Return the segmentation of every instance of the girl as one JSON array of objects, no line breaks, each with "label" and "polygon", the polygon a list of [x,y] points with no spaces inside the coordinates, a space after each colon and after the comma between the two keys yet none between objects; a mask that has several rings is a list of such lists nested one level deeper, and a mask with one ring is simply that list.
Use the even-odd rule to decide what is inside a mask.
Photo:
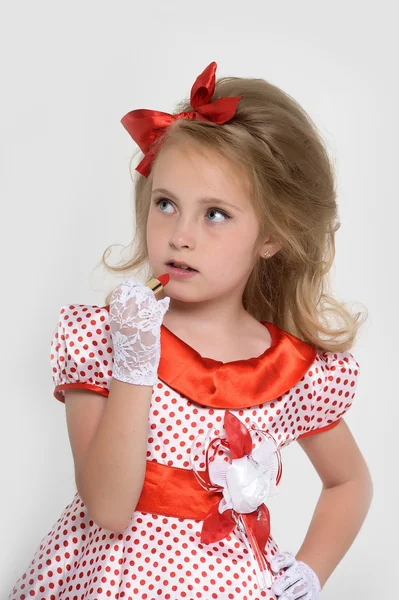
[{"label": "girl", "polygon": [[[211,63],[194,83],[190,99],[173,115],[147,110],[134,110],[121,121],[143,152],[136,184],[136,247],[129,262],[112,270],[131,274],[144,264],[152,278],[168,274],[170,279],[159,295],[134,276],[124,280],[107,298],[105,307],[74,304],[62,307],[51,355],[56,398],[65,404],[78,492],[39,547],[32,561],[11,592],[11,600],[137,599],[242,599],[318,600],[323,586],[356,537],[371,504],[372,486],[367,466],[343,418],[353,401],[360,369],[350,350],[362,321],[326,293],[327,277],[334,259],[334,236],[339,226],[333,175],[327,154],[313,123],[297,103],[280,89],[260,79],[225,78],[215,82],[216,63]],[[267,501],[276,491],[282,475],[281,449],[298,440],[324,484],[306,539],[297,554],[280,550],[273,536]],[[327,309],[335,316],[335,328],[327,321]]]}]

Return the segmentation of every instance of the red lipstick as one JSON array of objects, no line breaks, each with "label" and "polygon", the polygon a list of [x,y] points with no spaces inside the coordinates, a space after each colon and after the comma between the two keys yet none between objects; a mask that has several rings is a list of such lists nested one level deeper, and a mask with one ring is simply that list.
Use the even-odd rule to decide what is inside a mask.
[{"label": "red lipstick", "polygon": [[147,288],[148,287],[156,294],[163,289],[164,286],[166,286],[170,279],[170,275],[168,273],[161,275],[158,278],[154,278],[150,280],[146,283]]}]

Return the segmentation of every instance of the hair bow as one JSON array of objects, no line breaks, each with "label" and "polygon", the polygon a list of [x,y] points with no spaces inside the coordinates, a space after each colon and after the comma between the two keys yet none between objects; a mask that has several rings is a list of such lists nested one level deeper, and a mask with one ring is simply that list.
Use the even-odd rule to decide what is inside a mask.
[{"label": "hair bow", "polygon": [[163,132],[175,121],[182,118],[205,121],[222,124],[232,119],[236,112],[238,103],[242,96],[220,98],[214,102],[210,102],[215,90],[216,79],[215,78],[217,63],[213,61],[197,78],[191,90],[190,103],[194,110],[173,114],[145,109],[137,109],[126,114],[121,120],[122,124],[145,155],[142,160],[136,168],[138,172],[147,177],[159,146],[157,142],[161,141]]}]

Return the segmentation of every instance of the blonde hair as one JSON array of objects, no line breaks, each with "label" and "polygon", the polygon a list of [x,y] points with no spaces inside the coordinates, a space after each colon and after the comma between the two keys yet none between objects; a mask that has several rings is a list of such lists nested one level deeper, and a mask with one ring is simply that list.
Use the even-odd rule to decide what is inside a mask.
[{"label": "blonde hair", "polygon": [[[294,99],[277,87],[262,79],[226,77],[217,81],[212,101],[222,97],[241,96],[236,114],[231,121],[223,125],[195,120],[179,119],[165,131],[160,151],[170,143],[194,143],[198,150],[209,149],[215,150],[234,164],[245,168],[251,188],[253,204],[260,218],[259,242],[268,235],[281,245],[281,249],[268,260],[259,257],[248,280],[243,296],[243,304],[248,313],[258,320],[272,323],[323,351],[346,351],[353,345],[359,328],[367,317],[361,318],[361,313],[352,314],[348,308],[329,293],[328,275],[335,257],[335,234],[340,226],[337,209],[334,172],[320,134],[312,120]],[[101,262],[113,273],[123,273],[137,269],[148,263],[146,239],[146,228],[152,185],[152,174],[147,178],[136,172],[135,189],[136,232],[129,250],[130,258],[122,264],[112,266],[107,263],[106,256],[112,246],[105,250]],[[191,107],[188,100],[184,100],[177,108],[176,112],[189,111]],[[111,301],[112,290],[106,297],[106,305]],[[329,322],[328,315],[335,321],[335,327]]]}]

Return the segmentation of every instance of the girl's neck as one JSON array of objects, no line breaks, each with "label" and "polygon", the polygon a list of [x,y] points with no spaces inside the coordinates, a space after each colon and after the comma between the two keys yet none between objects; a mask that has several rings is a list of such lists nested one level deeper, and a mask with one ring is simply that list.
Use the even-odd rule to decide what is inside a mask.
[{"label": "girl's neck", "polygon": [[230,332],[233,324],[235,329],[245,328],[248,324],[254,320],[244,308],[243,306],[234,310],[219,310],[216,308],[208,310],[201,310],[201,307],[192,305],[184,308],[180,306],[176,308],[171,302],[170,307],[164,316],[163,323],[174,332],[176,330],[195,333],[205,336],[209,335],[216,336],[214,335],[223,336]]},{"label": "girl's neck", "polygon": [[261,355],[271,344],[271,337],[268,329],[250,315],[242,307],[242,313],[234,317],[218,319],[206,319],[204,315],[197,315],[193,317],[192,313],[183,314],[176,311],[167,311],[162,323],[174,334],[195,350],[203,357],[210,358],[224,363],[239,360],[243,360]]}]

